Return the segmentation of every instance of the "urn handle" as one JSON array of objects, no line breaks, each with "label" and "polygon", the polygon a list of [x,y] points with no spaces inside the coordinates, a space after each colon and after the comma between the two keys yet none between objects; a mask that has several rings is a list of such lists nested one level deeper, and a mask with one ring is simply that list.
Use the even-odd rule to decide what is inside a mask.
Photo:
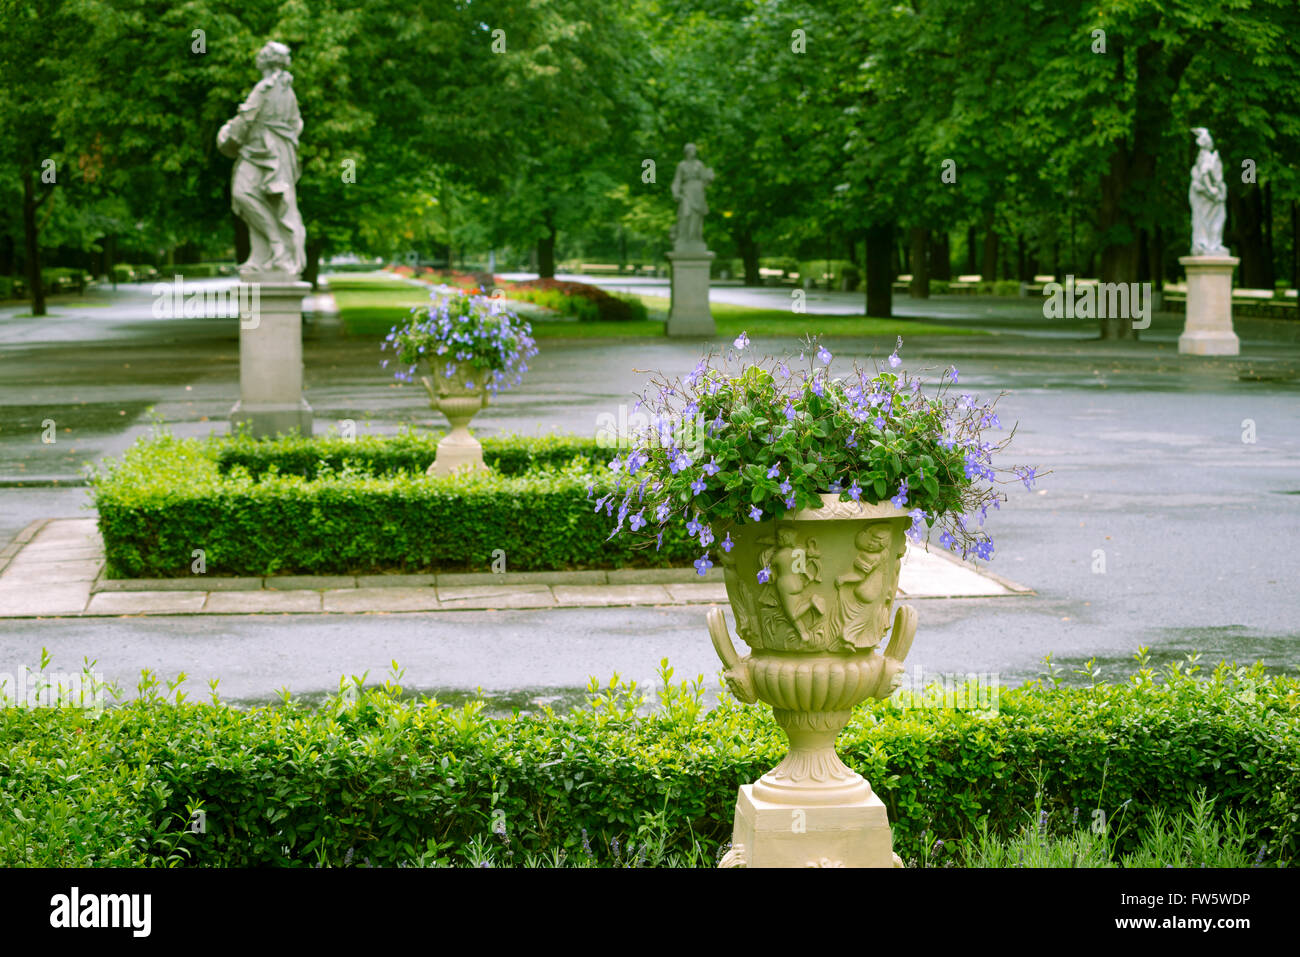
[{"label": "urn handle", "polygon": [[758,700],[754,690],[749,668],[749,659],[740,657],[735,649],[727,628],[723,610],[714,606],[707,614],[708,629],[716,652],[725,666],[723,676],[730,690],[743,702],[753,703]]},{"label": "urn handle", "polygon": [[912,646],[917,627],[918,616],[915,608],[908,605],[899,605],[897,609],[889,642],[884,652],[884,670],[878,697],[884,698],[889,696],[902,681],[903,663]]}]

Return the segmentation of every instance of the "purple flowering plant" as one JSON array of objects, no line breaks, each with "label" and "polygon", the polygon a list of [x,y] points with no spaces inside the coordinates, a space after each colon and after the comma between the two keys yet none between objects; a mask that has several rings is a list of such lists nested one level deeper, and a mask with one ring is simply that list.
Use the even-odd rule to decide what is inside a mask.
[{"label": "purple flowering plant", "polygon": [[742,334],[733,350],[708,355],[684,378],[653,377],[639,404],[656,420],[684,423],[676,431],[650,429],[631,439],[631,451],[608,464],[616,480],[602,502],[618,520],[611,538],[626,531],[662,543],[663,532],[679,524],[701,545],[700,574],[710,566],[710,548],[727,547],[733,525],[781,519],[788,511],[822,507],[821,494],[838,492],[840,501],[889,502],[912,515],[909,536],[915,541],[938,530],[941,544],[965,557],[992,558],[993,543],[983,526],[988,512],[1007,498],[996,486],[1019,480],[1029,487],[1040,473],[1032,468],[995,465],[992,459],[1012,440],[1014,429],[992,441],[984,433],[1002,428],[995,406],[1000,395],[984,403],[957,389],[956,367],[945,369],[932,391],[900,367],[897,349],[884,367],[868,372],[855,363],[851,375],[832,376],[830,351],[814,339],[807,340],[800,358],[807,368],[791,370],[795,360],[747,360],[748,339]]},{"label": "purple flowering plant", "polygon": [[[435,291],[428,306],[412,307],[409,317],[391,328],[380,348],[395,352],[395,379],[411,383],[421,360],[427,361],[433,370],[450,378],[460,368],[467,365],[492,394],[518,385],[527,369],[527,361],[538,353],[530,324],[489,296]],[[388,368],[390,360],[384,359],[380,366]]]}]

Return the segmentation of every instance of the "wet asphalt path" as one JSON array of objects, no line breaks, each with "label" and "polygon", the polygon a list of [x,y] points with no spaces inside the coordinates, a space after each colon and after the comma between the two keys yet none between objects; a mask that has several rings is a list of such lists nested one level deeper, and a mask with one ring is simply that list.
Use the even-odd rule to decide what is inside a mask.
[{"label": "wet asphalt path", "polygon": [[[1239,322],[1244,356],[1234,360],[1176,356],[1177,317],[1160,317],[1140,344],[1086,342],[1087,328],[1045,324],[1030,304],[944,297],[924,307],[901,299],[899,306],[999,330],[998,337],[913,338],[902,350],[910,369],[958,364],[964,388],[983,395],[1004,390],[1002,420],[1020,423],[1008,460],[1052,471],[1031,490],[1009,487],[1011,501],[989,521],[997,549],[991,570],[1036,590],[1036,597],[919,602],[920,628],[909,663],[927,673],[997,672],[1005,685],[1034,677],[1046,652],[1069,671],[1095,655],[1111,677],[1124,672],[1137,645],[1150,646],[1157,662],[1200,650],[1206,659],[1264,660],[1275,667],[1300,667],[1300,353],[1289,325]],[[335,688],[339,674],[382,676],[397,658],[409,688],[467,690],[480,686],[507,705],[570,697],[589,675],[653,678],[657,661],[667,655],[682,676],[716,671],[700,608],[677,609],[583,609],[390,615],[27,620],[0,621],[0,673],[35,664],[44,645],[55,655],[55,669],[74,668],[88,655],[108,677],[132,688],[141,667],[191,674],[191,694],[219,676],[224,696],[264,701],[282,686],[306,694]],[[36,518],[84,516],[85,489],[70,487],[83,463],[117,453],[149,428],[149,406],[180,435],[222,429],[238,388],[237,329],[230,320],[153,320],[145,288],[95,298],[108,304],[56,309],[56,318],[28,321],[0,312],[0,541]],[[648,369],[687,372],[703,348],[697,341],[547,341],[524,385],[475,418],[477,430],[593,432],[600,413],[615,413]],[[416,387],[393,385],[380,372],[373,342],[309,337],[305,354],[308,396],[320,427],[350,418],[365,432],[433,421]],[[888,354],[893,342],[836,339],[836,362]],[[39,441],[45,421],[58,425],[57,443]],[[781,350],[786,344],[757,340],[758,349]]]}]

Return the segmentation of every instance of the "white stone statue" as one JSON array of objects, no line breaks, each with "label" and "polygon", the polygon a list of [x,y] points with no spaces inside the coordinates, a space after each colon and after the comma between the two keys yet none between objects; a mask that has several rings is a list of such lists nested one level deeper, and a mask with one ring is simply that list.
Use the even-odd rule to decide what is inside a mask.
[{"label": "white stone statue", "polygon": [[1192,169],[1189,196],[1192,213],[1192,243],[1191,252],[1193,256],[1229,256],[1229,251],[1223,244],[1222,239],[1226,216],[1226,188],[1221,161],[1208,130],[1202,127],[1193,128],[1199,150],[1195,164]]},{"label": "white stone statue", "polygon": [[263,75],[233,118],[219,130],[217,141],[220,152],[236,159],[232,175],[232,209],[249,227],[251,252],[241,267],[241,272],[278,272],[301,276],[305,263],[305,231],[296,200],[296,184],[301,174],[296,150],[303,124],[289,71],[290,51],[286,45],[271,41],[258,52],[255,63]]},{"label": "white stone statue", "polygon": [[695,144],[689,143],[684,147],[685,159],[678,164],[671,186],[672,197],[678,202],[677,218],[673,231],[674,248],[678,250],[705,248],[702,233],[703,218],[708,212],[704,189],[714,180],[714,172],[697,158]]}]

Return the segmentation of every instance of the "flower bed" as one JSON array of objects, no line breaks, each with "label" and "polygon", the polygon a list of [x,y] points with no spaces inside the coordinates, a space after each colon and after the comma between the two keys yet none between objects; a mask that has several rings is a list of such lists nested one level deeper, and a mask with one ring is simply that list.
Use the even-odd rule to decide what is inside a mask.
[{"label": "flower bed", "polygon": [[[730,834],[737,787],[767,768],[784,748],[769,712],[724,700],[706,713],[694,688],[667,684],[658,711],[638,718],[624,687],[592,694],[590,706],[565,715],[487,719],[479,701],[458,709],[400,698],[395,683],[332,699],[316,710],[294,705],[245,710],[214,703],[166,703],[145,683],[146,698],[99,714],[69,709],[1,708],[0,866],[138,866],[176,863],[203,866],[296,866],[466,862],[470,845],[504,829],[514,853],[563,851],[581,861],[584,838],[597,847],[655,845],[690,854],[696,841],[711,855]],[[884,701],[861,706],[839,742],[844,759],[874,782],[893,822],[895,847],[905,860],[917,860],[941,837],[948,845],[972,839],[982,818],[993,833],[1009,834],[1039,802],[1048,835],[1101,821],[1118,850],[1131,849],[1156,810],[1182,812],[1202,787],[1217,799],[1218,811],[1243,814],[1252,852],[1262,844],[1265,865],[1295,861],[1300,824],[1300,682],[1254,669],[1220,667],[1209,680],[1174,672],[1161,677],[1144,670],[1127,684],[1068,690],[1032,686],[1000,693],[996,712],[932,708],[901,710]],[[206,815],[203,834],[187,830],[199,809]]]},{"label": "flower bed", "polygon": [[641,300],[616,296],[595,285],[584,283],[551,279],[540,279],[517,283],[500,281],[495,284],[509,299],[530,302],[583,321],[630,321],[647,319],[648,311]]},{"label": "flower bed", "polygon": [[203,549],[208,575],[326,574],[446,569],[487,570],[502,549],[509,571],[686,565],[690,560],[684,535],[666,539],[661,551],[606,541],[608,530],[594,515],[590,497],[605,488],[609,480],[591,470],[596,443],[560,437],[487,439],[482,443],[489,474],[437,478],[424,475],[440,436],[342,439],[314,438],[255,443],[246,439],[182,440],[163,434],[141,440],[119,459],[92,473],[92,493],[111,577],[176,577],[189,575],[195,549]]}]

